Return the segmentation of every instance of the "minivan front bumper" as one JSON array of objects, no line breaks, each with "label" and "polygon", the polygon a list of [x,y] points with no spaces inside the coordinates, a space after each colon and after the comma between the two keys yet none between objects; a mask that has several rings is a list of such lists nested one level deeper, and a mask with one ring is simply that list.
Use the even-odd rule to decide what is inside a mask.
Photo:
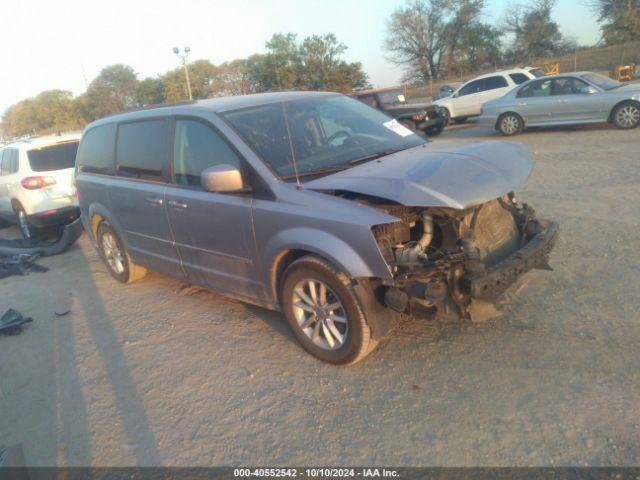
[{"label": "minivan front bumper", "polygon": [[492,300],[498,297],[512,285],[520,276],[533,269],[550,269],[548,262],[549,255],[557,240],[559,232],[559,226],[556,222],[540,220],[539,224],[544,228],[521,248],[499,263],[488,268],[485,272],[473,274],[465,274],[461,279],[461,286],[468,291],[471,298],[487,300]]}]

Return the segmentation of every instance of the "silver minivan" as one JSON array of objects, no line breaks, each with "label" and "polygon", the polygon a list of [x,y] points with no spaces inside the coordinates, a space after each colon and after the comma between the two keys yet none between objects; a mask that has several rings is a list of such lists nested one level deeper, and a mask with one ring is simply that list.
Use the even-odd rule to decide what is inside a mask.
[{"label": "silver minivan", "polygon": [[349,365],[365,357],[389,331],[409,316],[431,318],[441,315],[469,318],[499,297],[517,278],[532,268],[545,268],[558,231],[557,223],[537,219],[530,206],[518,202],[513,192],[530,175],[531,163],[527,149],[517,144],[497,142],[436,146],[382,113],[346,96],[332,93],[284,92],[213,99],[140,110],[104,118],[87,126],[77,154],[76,177],[82,220],[112,276],[122,283],[137,280],[149,269],[284,313],[297,339],[308,352],[327,362]]}]

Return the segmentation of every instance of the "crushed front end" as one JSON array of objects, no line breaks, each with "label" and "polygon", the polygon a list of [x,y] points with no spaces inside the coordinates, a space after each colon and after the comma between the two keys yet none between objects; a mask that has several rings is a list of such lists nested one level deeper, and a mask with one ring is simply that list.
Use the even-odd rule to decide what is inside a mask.
[{"label": "crushed front end", "polygon": [[521,276],[532,269],[549,269],[548,260],[558,236],[558,226],[555,222],[537,219],[534,210],[526,204],[518,203],[513,192],[503,197],[466,209],[407,207],[397,204],[372,204],[398,218],[399,222],[374,226],[372,230],[380,250],[393,272],[393,278],[385,281],[384,304],[395,311],[413,316],[450,316],[475,317],[474,304],[492,304]]}]

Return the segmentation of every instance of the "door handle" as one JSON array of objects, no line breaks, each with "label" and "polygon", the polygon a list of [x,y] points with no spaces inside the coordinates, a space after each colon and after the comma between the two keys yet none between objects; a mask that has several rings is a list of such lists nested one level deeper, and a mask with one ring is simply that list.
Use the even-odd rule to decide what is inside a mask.
[{"label": "door handle", "polygon": [[180,209],[187,209],[188,207],[187,203],[180,201],[175,200],[171,200],[167,202],[168,206],[173,208]]},{"label": "door handle", "polygon": [[163,205],[163,199],[155,197],[146,197],[145,200],[148,203],[154,206],[158,206],[158,207]]}]

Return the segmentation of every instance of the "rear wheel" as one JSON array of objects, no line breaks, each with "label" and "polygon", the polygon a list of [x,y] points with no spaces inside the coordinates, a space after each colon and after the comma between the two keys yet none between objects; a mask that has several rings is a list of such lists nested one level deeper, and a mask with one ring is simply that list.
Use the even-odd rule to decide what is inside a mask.
[{"label": "rear wheel", "polygon": [[25,240],[35,240],[39,236],[40,230],[29,222],[26,212],[21,205],[17,205],[15,212],[17,218],[17,222],[20,229],[22,235]]},{"label": "rear wheel", "polygon": [[505,113],[499,118],[498,123],[498,128],[501,133],[506,136],[511,136],[516,134],[522,131],[523,127],[523,122],[520,116],[514,113]]},{"label": "rear wheel", "polygon": [[282,284],[280,298],[283,311],[296,338],[309,353],[326,362],[340,365],[353,364],[367,356],[378,343],[371,338],[371,331],[363,312],[360,301],[349,278],[330,264],[319,257],[308,255],[293,262],[286,271]]},{"label": "rear wheel", "polygon": [[630,102],[625,102],[617,106],[612,113],[612,121],[617,128],[624,129],[631,129],[637,127],[640,123],[640,104],[629,101]]},{"label": "rear wheel", "polygon": [[440,123],[442,124],[432,126],[427,128],[425,131],[426,132],[428,136],[437,136],[441,134],[445,127],[445,123]]},{"label": "rear wheel", "polygon": [[103,221],[98,227],[96,235],[100,254],[110,273],[116,280],[122,283],[130,283],[142,278],[146,275],[146,269],[134,264],[130,259],[120,239],[107,222]]}]

